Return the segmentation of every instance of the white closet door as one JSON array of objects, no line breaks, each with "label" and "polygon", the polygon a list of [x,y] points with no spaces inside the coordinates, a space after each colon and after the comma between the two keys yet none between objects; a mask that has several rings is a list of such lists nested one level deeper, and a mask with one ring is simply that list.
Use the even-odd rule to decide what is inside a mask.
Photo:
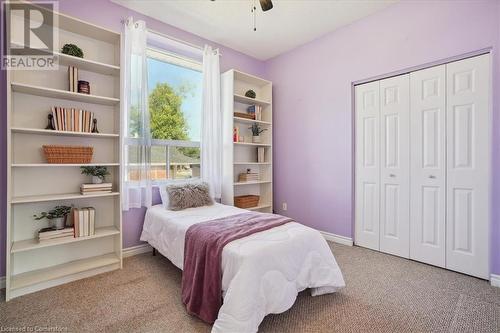
[{"label": "white closet door", "polygon": [[409,75],[406,74],[380,81],[380,122],[381,140],[380,201],[380,251],[408,258],[409,254],[409,142],[410,135],[409,122]]},{"label": "white closet door", "polygon": [[379,182],[380,164],[379,139],[380,135],[379,130],[379,120],[380,116],[379,103],[379,81],[355,86],[356,136],[356,143],[355,154],[356,162],[355,207],[355,243],[361,246],[377,250],[379,249]]},{"label": "white closet door", "polygon": [[411,119],[411,200],[410,209],[411,213],[410,222],[410,258],[441,267],[445,266],[445,232],[446,223],[445,219],[446,209],[446,117],[446,65],[442,65],[410,73],[411,105],[410,109]]},{"label": "white closet door", "polygon": [[447,234],[446,268],[483,278],[489,278],[489,238],[488,231],[490,220],[489,180],[490,168],[490,128],[491,124],[490,105],[490,89],[491,85],[490,70],[490,58],[489,54],[451,63],[446,65],[447,75]]}]

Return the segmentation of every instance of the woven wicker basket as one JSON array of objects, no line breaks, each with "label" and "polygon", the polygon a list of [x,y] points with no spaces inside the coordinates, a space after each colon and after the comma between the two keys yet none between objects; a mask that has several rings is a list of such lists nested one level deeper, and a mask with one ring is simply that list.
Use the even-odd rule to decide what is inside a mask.
[{"label": "woven wicker basket", "polygon": [[81,146],[54,145],[43,145],[43,151],[48,163],[55,164],[89,163],[92,161],[93,151],[93,147]]},{"label": "woven wicker basket", "polygon": [[250,208],[258,206],[260,196],[256,195],[244,195],[242,196],[235,196],[234,199],[234,205],[239,208]]}]

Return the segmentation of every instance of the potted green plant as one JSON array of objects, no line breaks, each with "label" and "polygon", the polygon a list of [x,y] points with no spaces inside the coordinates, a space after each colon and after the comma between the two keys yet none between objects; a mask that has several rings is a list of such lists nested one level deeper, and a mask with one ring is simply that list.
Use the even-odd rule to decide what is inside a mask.
[{"label": "potted green plant", "polygon": [[262,129],[257,123],[253,123],[251,127],[248,129],[251,129],[252,133],[252,142],[255,143],[259,143],[261,142],[260,138],[260,134],[268,129]]},{"label": "potted green plant", "polygon": [[91,179],[93,184],[99,184],[103,182],[106,176],[110,174],[106,167],[104,166],[82,166],[81,169],[81,173],[85,175],[93,177]]},{"label": "potted green plant", "polygon": [[81,48],[74,44],[66,44],[62,47],[61,52],[61,53],[77,57],[82,58],[84,57],[84,54]]},{"label": "potted green plant", "polygon": [[72,206],[56,206],[52,209],[47,212],[41,212],[39,216],[33,214],[34,220],[48,219],[52,228],[55,229],[64,229],[66,224],[67,215],[71,212]]}]

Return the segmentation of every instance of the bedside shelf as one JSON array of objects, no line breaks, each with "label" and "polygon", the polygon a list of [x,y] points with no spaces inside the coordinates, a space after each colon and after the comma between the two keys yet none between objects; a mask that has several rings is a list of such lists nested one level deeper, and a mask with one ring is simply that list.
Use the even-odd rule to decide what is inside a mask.
[{"label": "bedside shelf", "polygon": [[272,145],[268,144],[260,143],[238,142],[234,142],[235,145],[248,146],[254,146],[269,147]]},{"label": "bedside shelf", "polygon": [[120,100],[116,98],[84,94],[56,89],[38,86],[19,83],[12,82],[11,85],[13,91],[23,93],[44,97],[64,99],[69,100],[95,104],[108,105],[114,105],[119,104]]},{"label": "bedside shelf", "polygon": [[108,138],[119,138],[120,134],[97,133],[78,132],[66,131],[51,130],[41,129],[30,128],[12,127],[10,131],[17,133],[44,135],[67,136],[84,137]]},{"label": "bedside shelf", "polygon": [[95,234],[91,236],[87,236],[72,238],[68,238],[49,240],[39,243],[38,239],[31,239],[16,241],[12,244],[11,253],[15,253],[33,250],[46,247],[54,246],[71,243],[94,239],[105,237],[113,236],[119,234],[120,232],[117,228],[113,226],[114,227],[103,227],[95,229]]},{"label": "bedside shelf", "polygon": [[271,205],[267,204],[262,204],[264,205],[259,205],[255,207],[247,208],[245,209],[252,211],[260,210],[263,209],[267,208],[271,208]]},{"label": "bedside shelf", "polygon": [[237,102],[250,105],[256,105],[267,106],[271,104],[270,102],[257,99],[250,98],[243,95],[235,94],[234,95],[234,100]]},{"label": "bedside shelf", "polygon": [[106,197],[118,196],[120,192],[113,192],[109,193],[105,193],[89,194],[83,195],[79,193],[62,194],[44,195],[22,196],[13,197],[11,201],[12,204],[32,203],[39,202],[55,201],[66,200],[70,200],[91,198]]},{"label": "bedside shelf", "polygon": [[11,281],[11,289],[18,289],[44,282],[64,277],[70,275],[98,268],[106,266],[120,263],[121,259],[114,253],[77,260],[62,264],[42,269],[30,271],[12,276]]},{"label": "bedside shelf", "polygon": [[259,180],[261,181],[254,181],[238,182],[234,182],[234,185],[236,186],[249,185],[260,184],[264,184],[273,183],[270,181],[265,181]]}]

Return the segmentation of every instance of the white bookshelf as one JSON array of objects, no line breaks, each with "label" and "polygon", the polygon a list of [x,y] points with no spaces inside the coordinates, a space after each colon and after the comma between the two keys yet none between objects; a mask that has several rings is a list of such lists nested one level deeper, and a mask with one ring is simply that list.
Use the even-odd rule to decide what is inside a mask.
[{"label": "white bookshelf", "polygon": [[[233,69],[221,74],[223,121],[223,177],[222,204],[234,205],[234,196],[253,194],[260,196],[259,205],[249,209],[254,211],[273,212],[273,201],[272,138],[272,83],[261,78]],[[263,107],[262,120],[254,120],[236,116],[234,112],[245,113],[247,108],[252,105],[259,105]],[[261,143],[252,143],[252,135],[249,127],[255,122],[261,127],[267,129],[261,136]],[[238,177],[239,173],[243,173],[248,169],[259,173],[260,179],[256,181],[239,182]],[[233,142],[233,127],[239,127],[240,136],[244,136],[244,142]],[[263,147],[265,151],[265,159],[262,163],[257,161],[257,147]],[[253,89],[256,93],[255,99],[244,96],[246,91]]]},{"label": "white bookshelf", "polygon": [[[8,71],[7,76],[8,83],[7,100],[7,142],[8,148],[7,203],[6,301],[25,294],[122,267],[122,221],[120,183],[121,148],[120,117],[121,71],[120,65],[121,43],[121,34],[62,14],[57,14],[59,23],[59,47],[69,42],[83,48],[85,58],[78,58],[55,52],[59,60],[59,70]],[[76,207],[96,207],[95,234],[87,237],[59,239],[39,243],[36,237],[37,230],[48,225],[48,220],[35,221],[32,216],[57,205],[72,205]],[[84,133],[46,130],[47,116],[52,106],[71,107],[94,112],[100,133]],[[60,144],[94,146],[94,154],[91,164],[47,164],[41,150],[43,144]],[[84,195],[79,194],[80,183],[89,182],[89,177],[80,174],[80,169],[82,165],[107,166],[111,174],[106,181],[113,183],[113,192]],[[67,66],[76,66],[79,70],[79,79],[90,82],[91,94],[87,95],[68,91]]]}]

